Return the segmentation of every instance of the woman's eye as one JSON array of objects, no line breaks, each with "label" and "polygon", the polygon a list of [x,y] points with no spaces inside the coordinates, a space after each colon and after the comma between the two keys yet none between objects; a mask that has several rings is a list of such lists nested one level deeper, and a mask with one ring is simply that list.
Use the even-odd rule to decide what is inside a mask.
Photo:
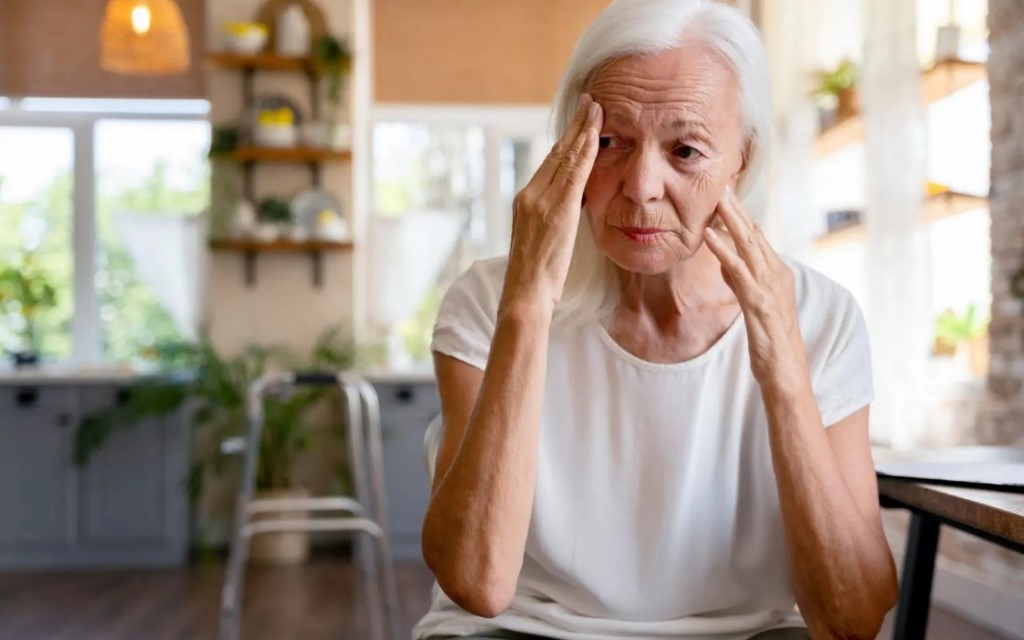
[{"label": "woman's eye", "polygon": [[599,139],[599,149],[608,149],[613,148],[614,144],[613,138],[609,136],[600,136]]},{"label": "woman's eye", "polygon": [[700,152],[692,146],[686,145],[681,145],[676,148],[675,153],[677,157],[687,160],[691,159],[695,159],[701,156]]}]

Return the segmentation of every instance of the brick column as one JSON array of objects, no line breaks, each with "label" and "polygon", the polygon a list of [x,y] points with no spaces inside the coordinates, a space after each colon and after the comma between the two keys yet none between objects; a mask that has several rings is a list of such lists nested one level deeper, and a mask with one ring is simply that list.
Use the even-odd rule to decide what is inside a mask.
[{"label": "brick column", "polygon": [[976,434],[979,442],[989,444],[1024,444],[1024,303],[1012,294],[1009,284],[1013,274],[1024,267],[1024,0],[989,0],[988,22],[991,51],[988,63],[992,117],[991,139],[992,148],[990,206],[992,249],[992,288],[991,359],[986,406]]}]

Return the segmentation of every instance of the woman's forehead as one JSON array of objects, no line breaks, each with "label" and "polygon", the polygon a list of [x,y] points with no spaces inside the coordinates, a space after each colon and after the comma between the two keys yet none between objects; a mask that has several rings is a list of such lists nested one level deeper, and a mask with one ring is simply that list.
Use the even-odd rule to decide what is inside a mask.
[{"label": "woman's forehead", "polygon": [[720,117],[732,118],[738,111],[738,88],[731,69],[722,59],[706,48],[692,45],[654,55],[624,57],[606,64],[595,73],[587,89],[605,110],[605,120],[611,124],[640,124],[640,120],[663,127],[675,128],[686,123],[709,126]]}]

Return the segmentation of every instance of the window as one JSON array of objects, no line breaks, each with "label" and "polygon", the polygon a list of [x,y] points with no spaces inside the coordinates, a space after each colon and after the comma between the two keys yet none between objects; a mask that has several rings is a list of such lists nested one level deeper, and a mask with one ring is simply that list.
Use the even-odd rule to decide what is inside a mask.
[{"label": "window", "polygon": [[548,109],[383,108],[378,109],[373,135],[374,214],[371,218],[371,322],[392,336],[392,367],[428,363],[430,334],[442,295],[454,278],[475,260],[507,253],[511,230],[511,204],[515,193],[525,185],[548,150]]},{"label": "window", "polygon": [[[198,316],[196,283],[201,214],[209,202],[208,148],[211,128],[204,118],[209,104],[199,101],[147,101],[26,99],[0,102],[0,221],[0,261],[32,260],[56,287],[56,305],[38,314],[38,351],[49,361],[136,363],[145,359],[149,348],[157,342],[194,336]],[[23,341],[20,308],[15,304],[0,309],[0,348],[17,349]]]},{"label": "window", "polygon": [[[38,273],[46,273],[55,284],[71,282],[73,267],[72,256],[74,133],[67,127],[38,127],[0,126],[0,261],[23,271],[25,254],[31,253],[31,260]],[[33,338],[28,337],[21,302],[7,302],[0,310],[0,346],[10,350],[35,350],[61,359],[71,356],[71,323],[73,304],[71,292],[62,286],[58,288],[55,308],[40,314],[34,322]]]},{"label": "window", "polygon": [[98,245],[95,285],[99,308],[101,354],[103,359],[126,363],[159,342],[181,339],[196,315],[189,300],[188,267],[181,258],[187,254],[188,229],[209,201],[209,175],[205,157],[209,144],[209,125],[203,121],[187,122],[107,119],[98,121],[95,128],[96,154],[96,225]]}]

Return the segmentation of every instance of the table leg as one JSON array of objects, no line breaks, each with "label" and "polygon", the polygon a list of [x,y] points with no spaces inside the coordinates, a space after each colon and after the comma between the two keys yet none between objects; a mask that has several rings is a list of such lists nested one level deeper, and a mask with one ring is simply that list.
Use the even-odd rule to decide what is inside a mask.
[{"label": "table leg", "polygon": [[910,526],[906,549],[894,636],[896,640],[924,640],[926,633],[940,525],[938,521],[913,512]]}]

